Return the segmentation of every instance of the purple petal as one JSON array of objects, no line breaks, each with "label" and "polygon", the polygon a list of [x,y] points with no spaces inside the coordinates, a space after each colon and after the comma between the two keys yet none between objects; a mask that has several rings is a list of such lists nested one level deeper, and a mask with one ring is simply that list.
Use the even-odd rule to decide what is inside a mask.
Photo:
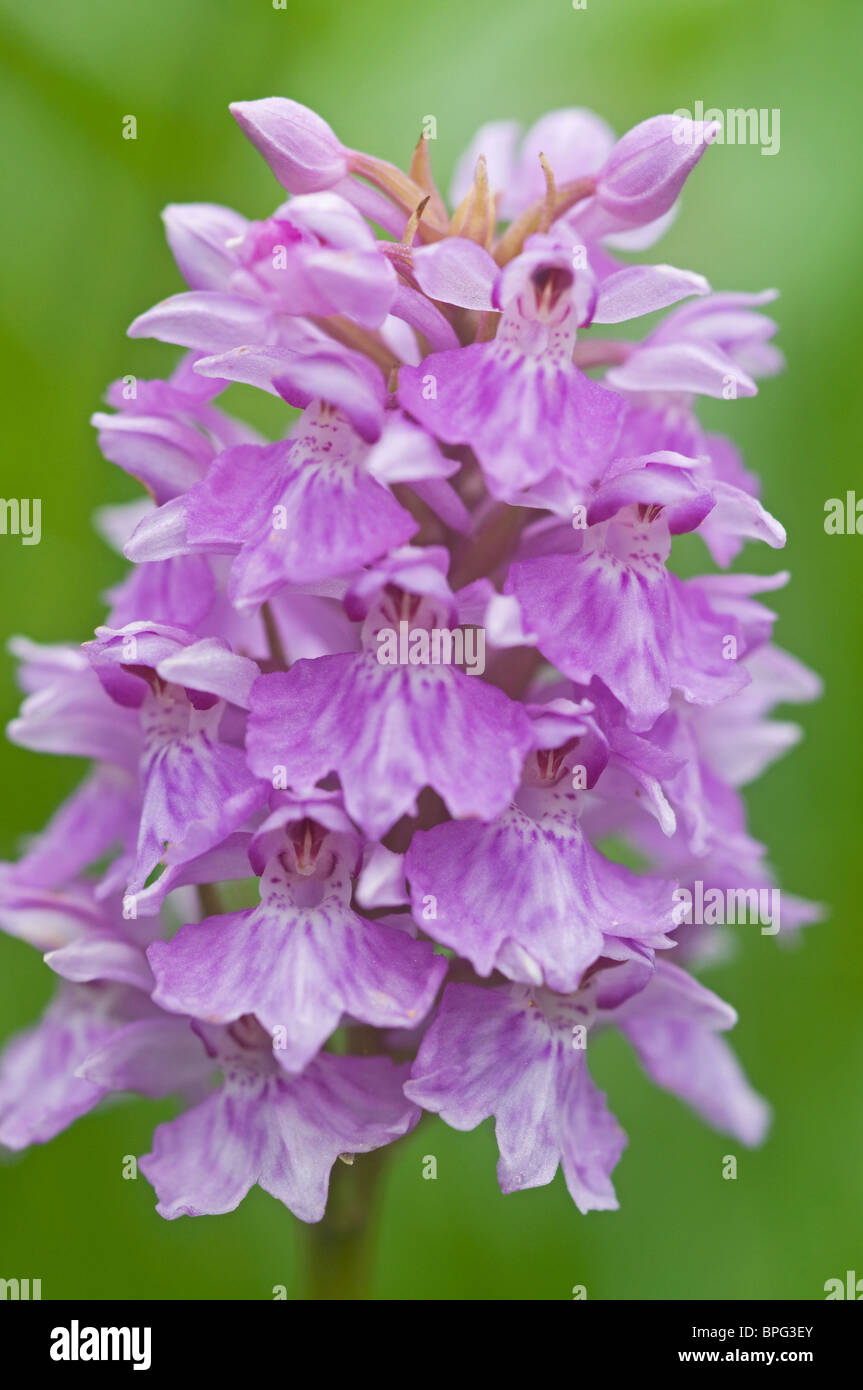
[{"label": "purple petal", "polygon": [[334,656],[299,662],[288,673],[263,677],[254,687],[247,745],[251,766],[271,780],[275,765],[284,765],[296,786],[311,787],[331,772],[339,772],[349,814],[373,838],[378,839],[415,804],[416,795],[428,784],[441,794],[452,815],[490,819],[503,810],[518,784],[522,760],[531,740],[530,725],[522,709],[492,686],[452,668],[384,667],[370,653],[359,657]]},{"label": "purple petal", "polygon": [[134,779],[123,770],[109,766],[96,768],[60,807],[14,869],[16,880],[50,889],[67,883],[83,869],[91,865],[134,832],[138,813],[138,795]]},{"label": "purple petal", "polygon": [[171,297],[136,318],[128,330],[130,338],[151,337],[164,342],[177,344],[208,354],[222,353],[245,344],[267,344],[273,341],[275,330],[271,313],[263,304],[235,294],[202,290],[183,293]]},{"label": "purple petal", "polygon": [[18,717],[7,726],[7,737],[13,742],[36,751],[92,758],[134,770],[138,759],[141,742],[137,716],[133,710],[121,708],[110,699],[84,654],[74,651],[75,666],[65,671],[55,668],[51,682],[34,691],[23,703]]},{"label": "purple petal", "polygon": [[397,1067],[386,1058],[343,1057],[323,1054],[296,1081],[280,1084],[270,1121],[273,1139],[259,1183],[305,1222],[319,1221],[324,1214],[330,1169],[340,1154],[363,1154],[394,1141],[413,1128],[419,1118],[419,1110],[404,1098],[402,1086],[408,1067]]},{"label": "purple petal", "polygon": [[249,1076],[245,1087],[239,1075],[201,1105],[156,1130],[152,1153],[141,1158],[141,1170],[156,1189],[159,1199],[157,1210],[169,1220],[181,1215],[216,1214],[233,1210],[256,1182],[291,1209],[302,1221],[317,1222],[324,1215],[330,1171],[341,1153],[363,1153],[382,1146],[405,1134],[419,1119],[419,1111],[404,1099],[400,1084],[405,1071],[383,1058],[371,1059],[322,1055],[297,1079]]},{"label": "purple petal", "polygon": [[128,1007],[142,1014],[150,1007],[147,997],[117,986],[65,985],[38,1024],[13,1038],[0,1058],[0,1144],[16,1150],[49,1140],[95,1106],[105,1093],[103,1088],[76,1075],[76,1069],[124,1023],[123,1012]]},{"label": "purple petal", "polygon": [[751,396],[757,394],[757,388],[749,376],[728,357],[713,346],[691,342],[679,342],[674,344],[638,347],[622,366],[613,367],[606,375],[607,383],[617,390],[644,392],[662,391],[671,392],[691,392],[719,398],[734,396]]},{"label": "purple petal", "polygon": [[95,1048],[77,1070],[77,1075],[108,1091],[132,1091],[155,1099],[201,1085],[213,1071],[213,1061],[207,1054],[198,1035],[192,1030],[189,1020],[171,1016],[161,1016],[133,1022],[115,1032],[104,1046]]},{"label": "purple petal", "polygon": [[236,253],[228,246],[228,242],[244,237],[249,225],[247,219],[229,208],[207,203],[191,204],[170,204],[162,212],[167,239],[181,273],[190,289],[223,291],[229,288],[230,278],[237,265]]},{"label": "purple petal", "polygon": [[154,1133],[152,1152],[140,1158],[139,1169],[155,1188],[159,1199],[156,1210],[168,1220],[182,1215],[221,1214],[235,1210],[257,1179],[262,1167],[268,1139],[265,1116],[257,1096],[227,1095],[220,1091],[169,1123],[159,1125]]},{"label": "purple petal", "polygon": [[330,188],[346,175],[349,167],[346,153],[328,124],[313,111],[297,102],[283,98],[274,97],[251,101],[231,103],[230,110],[243,132],[267,162],[278,180],[290,193],[307,194]]},{"label": "purple petal", "polygon": [[535,820],[514,807],[492,826],[452,821],[415,834],[405,862],[417,924],[425,924],[428,903],[435,904],[430,929],[436,939],[469,960],[480,975],[488,976],[495,968],[516,981],[538,984],[566,993],[576,990],[585,971],[603,952],[606,936],[660,936],[671,928],[672,884],[642,879],[605,860],[585,839],[576,822]]},{"label": "purple petal", "polygon": [[268,788],[250,776],[240,749],[218,742],[214,735],[221,713],[220,707],[191,716],[165,696],[148,698],[147,709],[157,731],[160,721],[166,721],[168,735],[149,740],[142,762],[141,775],[144,789],[135,880],[129,892],[138,891],[159,862],[178,864],[204,853],[243,825],[251,813],[263,804]]},{"label": "purple petal", "polygon": [[156,669],[164,680],[201,692],[212,694],[241,708],[247,709],[252,685],[261,672],[255,662],[232,651],[223,637],[205,637],[180,649],[160,661]]},{"label": "purple petal", "polygon": [[683,1098],[710,1124],[751,1147],[763,1142],[769,1121],[769,1108],[751,1088],[729,1047],[715,1033],[733,1026],[736,1019],[735,1011],[679,968],[661,960],[648,987],[614,1011],[614,1022],[628,1035],[649,1075],[657,1084]]},{"label": "purple petal", "polygon": [[202,555],[181,555],[137,565],[124,582],[110,590],[106,596],[112,605],[106,621],[108,627],[121,628],[145,614],[148,619],[168,625],[184,624],[194,629],[200,627],[213,605],[216,589],[214,576],[209,561]]},{"label": "purple petal", "polygon": [[451,237],[430,245],[413,249],[412,266],[414,277],[421,290],[432,299],[479,311],[492,309],[492,289],[499,270],[491,255],[476,243],[460,237]]},{"label": "purple petal", "polygon": [[129,414],[108,414],[97,412],[90,421],[98,431],[99,446],[103,456],[140,481],[159,505],[187,490],[203,476],[213,456],[213,448],[201,433],[189,426],[164,417]]},{"label": "purple petal", "polygon": [[351,423],[361,438],[370,443],[376,441],[381,433],[384,384],[380,371],[358,354],[316,352],[308,355],[296,354],[286,361],[274,382],[277,391],[292,405],[304,408],[319,398],[337,407]]},{"label": "purple petal", "polygon": [[633,265],[624,268],[605,279],[600,286],[597,304],[593,317],[594,323],[619,323],[665,308],[690,295],[707,295],[710,291],[710,286],[704,277],[696,273],[678,270],[668,265],[640,266]]},{"label": "purple petal", "polygon": [[642,122],[624,135],[613,148],[597,180],[596,198],[599,205],[615,219],[619,227],[639,226],[655,220],[668,211],[678,196],[690,172],[719,132],[719,123],[698,122],[671,115],[660,115]]},{"label": "purple petal", "polygon": [[88,983],[96,981],[108,981],[129,985],[149,994],[152,987],[152,976],[141,948],[130,941],[125,941],[116,936],[94,934],[84,936],[46,954],[45,962],[56,974],[73,983]]},{"label": "purple petal", "polygon": [[613,452],[623,408],[620,399],[579,372],[571,363],[514,353],[504,354],[494,344],[476,344],[456,351],[436,353],[419,367],[401,367],[398,400],[430,432],[449,444],[468,443],[475,449],[494,495],[513,498],[518,490],[539,481],[555,468],[582,485],[600,473]]},{"label": "purple petal", "polygon": [[288,1071],[299,1071],[309,1062],[346,1014],[377,1027],[414,1027],[428,1012],[446,969],[446,961],[434,957],[431,945],[414,941],[408,934],[356,916],[337,894],[330,894],[312,908],[269,896],[253,912],[215,917],[183,927],[169,943],[155,942],[148,953],[158,983],[152,997],[164,1008],[224,1023],[253,1012],[270,1034],[279,1031],[279,1059]]},{"label": "purple petal", "polygon": [[584,1052],[573,1048],[573,1026],[588,1023],[590,1011],[578,998],[549,1000],[550,1016],[517,986],[507,991],[457,984],[448,986],[433,1023],[424,1038],[404,1092],[423,1107],[437,1112],[456,1129],[471,1130],[490,1114],[496,1115],[496,1136],[500,1152],[498,1175],[504,1193],[549,1183],[562,1160],[568,1188],[581,1211],[617,1207],[610,1175],[627,1141],[586,1072]]},{"label": "purple petal", "polygon": [[285,583],[305,583],[353,573],[410,540],[419,525],[394,497],[361,467],[362,460],[338,457],[336,431],[332,431],[329,442],[335,453],[328,458],[319,446],[328,440],[314,439],[315,453],[303,460],[305,440],[299,439],[278,495],[278,505],[244,546],[233,566],[230,593],[235,603],[252,606],[274,595]]}]

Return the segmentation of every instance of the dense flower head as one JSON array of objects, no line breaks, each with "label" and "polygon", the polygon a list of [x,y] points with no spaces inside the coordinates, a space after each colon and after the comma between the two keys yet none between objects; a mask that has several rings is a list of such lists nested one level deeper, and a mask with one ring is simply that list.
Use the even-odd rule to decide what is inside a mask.
[{"label": "dense flower head", "polygon": [[[87,777],[17,863],[0,866],[0,926],[42,952],[60,987],[42,1020],[10,1043],[0,1062],[0,1144],[16,1149],[47,1140],[115,1090],[181,1098],[180,1117],[159,1126],[142,1165],[165,1217],[229,1211],[258,1183],[308,1223],[322,1219],[333,1163],[394,1142],[430,1110],[461,1130],[495,1117],[504,1192],[549,1183],[559,1167],[580,1210],[616,1207],[612,1174],[627,1140],[589,1074],[592,1039],[609,1027],[626,1035],[649,1076],[745,1145],[763,1139],[769,1115],[723,1039],[736,1014],[690,973],[729,941],[717,904],[778,893],[762,846],[749,837],[740,789],[797,740],[797,726],[768,718],[777,704],[816,697],[818,679],[771,641],[775,616],[761,598],[786,580],[726,571],[747,540],[781,549],[786,537],[730,440],[700,426],[698,396],[734,402],[783,365],[765,309],[775,293],[715,293],[702,274],[642,259],[674,217],[679,193],[717,131],[659,114],[617,139],[602,119],[582,109],[552,111],[526,132],[507,120],[484,125],[457,166],[449,205],[435,187],[425,137],[405,170],[345,146],[323,118],[293,100],[238,101],[231,112],[281,185],[263,222],[211,203],[169,206],[166,233],[186,288],[140,315],[129,330],[184,349],[165,381],[118,380],[93,420],[103,456],[142,483],[146,497],[99,513],[99,529],[134,565],[109,595],[105,624],[82,647],[14,642],[26,699],[8,735],[30,749],[90,759]],[[281,437],[268,440],[227,408],[237,382],[285,403]],[[701,536],[709,572],[684,581],[669,567],[677,535]],[[783,933],[816,918],[814,905],[786,898]],[[771,936],[781,923],[774,910],[749,919]]]}]

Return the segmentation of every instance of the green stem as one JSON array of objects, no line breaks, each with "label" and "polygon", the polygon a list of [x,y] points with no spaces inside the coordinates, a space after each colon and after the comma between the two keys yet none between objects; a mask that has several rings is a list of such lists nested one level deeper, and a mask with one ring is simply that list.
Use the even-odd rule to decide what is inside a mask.
[{"label": "green stem", "polygon": [[366,1300],[371,1298],[370,1286],[375,1236],[373,1218],[376,1212],[379,1181],[387,1156],[386,1148],[356,1156],[351,1166],[337,1160],[332,1173],[326,1214],[321,1222],[306,1228],[307,1298],[311,1300]]},{"label": "green stem", "polygon": [[[326,1213],[321,1222],[306,1227],[307,1298],[311,1300],[366,1300],[371,1298],[370,1290],[375,1233],[375,1219],[381,1174],[388,1157],[389,1147],[355,1155],[349,1164],[337,1159],[331,1174]],[[356,1056],[376,1056],[381,1050],[379,1032],[369,1025],[354,1023],[346,1030],[346,1052]]]},{"label": "green stem", "polygon": [[220,915],[225,911],[217,885],[212,883],[198,884],[198,897],[204,917]]}]

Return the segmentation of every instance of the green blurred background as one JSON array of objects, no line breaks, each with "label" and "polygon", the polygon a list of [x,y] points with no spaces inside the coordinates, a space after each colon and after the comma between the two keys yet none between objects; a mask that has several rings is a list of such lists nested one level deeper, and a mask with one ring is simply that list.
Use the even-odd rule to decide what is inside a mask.
[{"label": "green blurred background", "polygon": [[[264,0],[148,0],[146,6],[91,0],[27,8],[2,0],[3,254],[0,263],[4,386],[2,495],[43,497],[43,540],[37,548],[0,536],[1,635],[24,632],[40,640],[85,639],[105,612],[98,596],[124,569],[90,530],[95,507],[134,496],[135,485],[99,457],[87,419],[111,379],[168,374],[174,350],[123,337],[133,316],[182,286],[162,238],[159,211],[169,201],[213,200],[264,217],[280,199],[274,179],[227,114],[229,100],[285,94],[318,108],[348,144],[406,162],[426,114],[437,117],[436,167],[444,189],[455,157],[480,122],[502,116],[530,121],[557,105],[586,104],[622,131],[649,115],[685,106],[781,108],[781,153],[765,158],[756,146],[715,146],[687,188],[682,214],[656,257],[705,273],[717,289],[780,287],[778,315],[790,369],[755,400],[715,406],[705,417],[737,438],[791,536],[785,557],[748,547],[745,569],[792,568],[793,585],[777,597],[779,641],[826,675],[827,698],[801,713],[807,741],[749,792],[753,834],[769,843],[784,887],[832,904],[832,917],[792,950],[750,932],[737,960],[712,971],[707,982],[741,1011],[735,1044],[754,1082],[775,1104],[776,1124],[766,1148],[752,1155],[712,1132],[642,1077],[624,1045],[604,1038],[593,1051],[594,1070],[631,1141],[615,1175],[621,1211],[580,1217],[561,1184],[505,1198],[496,1189],[492,1129],[457,1135],[435,1120],[400,1148],[385,1197],[373,1297],[397,1299],[570,1299],[573,1284],[587,1284],[589,1298],[822,1298],[825,1279],[863,1268],[861,1173],[861,947],[857,936],[860,774],[858,727],[863,538],[825,536],[823,502],[863,482],[859,465],[859,123],[851,120],[863,41],[863,8],[854,0],[814,6],[804,0],[591,0],[579,11],[566,0],[446,0],[410,7],[401,0],[289,0],[285,11]],[[258,1190],[231,1216],[163,1223],[146,1180],[122,1181],[122,1156],[146,1152],[152,1127],[172,1106],[130,1100],[87,1117],[54,1142],[0,1165],[0,1276],[42,1277],[44,1297],[269,1298],[276,1283],[300,1292],[299,1245],[294,1218]],[[82,775],[80,765],[3,746],[0,856],[8,858]],[[0,1032],[5,1037],[35,1017],[53,982],[35,952],[0,940]],[[0,689],[4,721],[18,705],[10,660],[3,660]],[[720,1177],[725,1153],[741,1157],[737,1182]],[[138,141],[120,138],[123,116],[137,116]],[[422,1180],[424,1154],[438,1157],[437,1181]]]}]

